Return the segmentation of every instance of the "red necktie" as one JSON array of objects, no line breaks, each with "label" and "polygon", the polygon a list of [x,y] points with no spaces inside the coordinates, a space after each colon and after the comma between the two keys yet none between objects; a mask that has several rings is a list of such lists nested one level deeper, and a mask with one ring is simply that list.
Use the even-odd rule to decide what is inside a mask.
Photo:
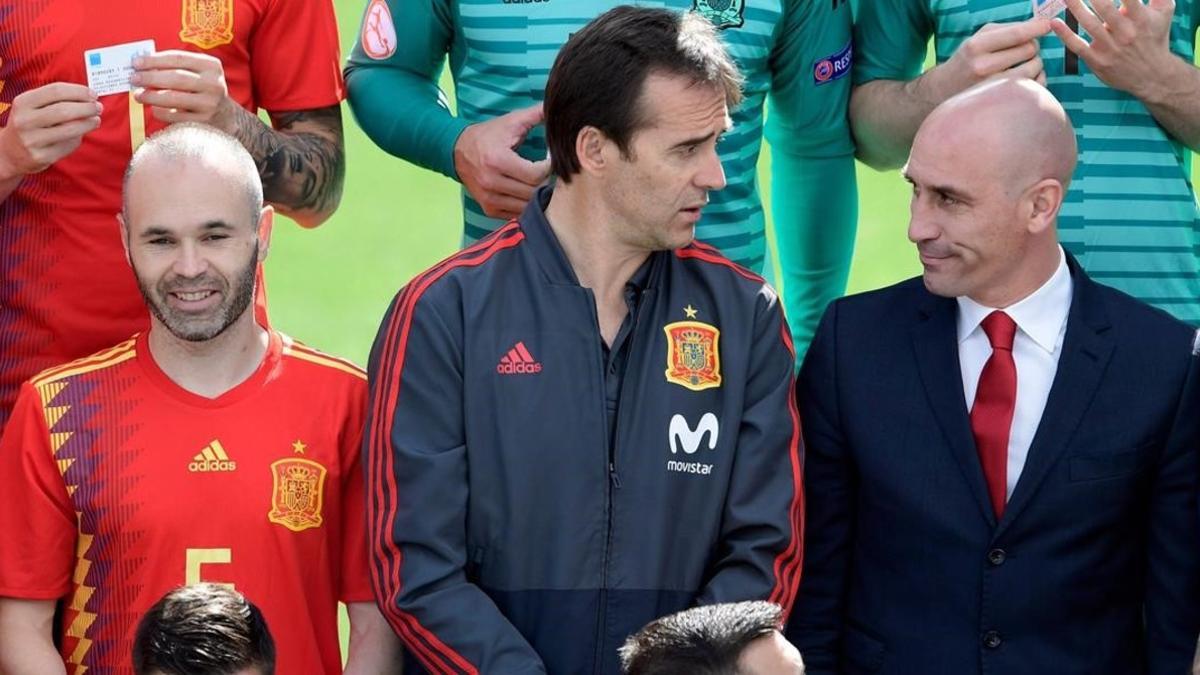
[{"label": "red necktie", "polygon": [[1008,444],[1015,405],[1017,377],[1012,351],[1017,324],[1003,311],[994,311],[981,322],[993,350],[981,373],[970,417],[978,453],[996,517],[1002,516],[1006,501]]}]

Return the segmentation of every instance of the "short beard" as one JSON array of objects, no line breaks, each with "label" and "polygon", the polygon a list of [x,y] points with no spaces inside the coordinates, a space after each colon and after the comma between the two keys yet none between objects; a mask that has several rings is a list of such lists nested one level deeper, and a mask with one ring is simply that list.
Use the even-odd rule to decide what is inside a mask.
[{"label": "short beard", "polygon": [[208,326],[202,326],[189,330],[166,305],[166,293],[162,293],[163,299],[161,303],[152,295],[135,265],[133,267],[139,289],[149,310],[176,338],[190,342],[204,342],[220,336],[246,312],[253,300],[255,294],[258,263],[258,244],[256,240],[249,262],[235,277],[234,283],[225,290],[229,293],[227,304],[217,308],[219,315],[219,323],[215,330]]}]

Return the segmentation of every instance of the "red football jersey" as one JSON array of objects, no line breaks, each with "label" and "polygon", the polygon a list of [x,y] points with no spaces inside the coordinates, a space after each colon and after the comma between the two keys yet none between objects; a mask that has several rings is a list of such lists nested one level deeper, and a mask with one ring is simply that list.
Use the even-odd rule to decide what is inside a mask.
[{"label": "red football jersey", "polygon": [[160,596],[181,584],[206,581],[232,584],[262,609],[277,645],[277,673],[341,673],[336,602],[372,602],[365,534],[363,471],[359,460],[367,384],[362,370],[272,332],[269,349],[259,369],[246,381],[216,399],[203,398],[178,387],[156,365],[143,334],[112,349],[45,372],[24,385],[0,443],[0,491],[11,508],[0,509],[0,596],[30,599],[62,599],[62,653],[69,672],[132,673],[130,654],[137,621]]},{"label": "red football jersey", "polygon": [[[123,252],[116,215],[120,209],[122,175],[132,153],[137,124],[132,124],[129,94],[101,96],[104,108],[100,128],[87,135],[79,149],[40,174],[27,176],[0,207],[0,428],[6,418],[21,383],[41,370],[94,352],[148,327],[148,316]],[[157,50],[182,49],[210,54],[221,59],[231,97],[249,110],[287,111],[320,108],[338,103],[343,96],[337,29],[331,0],[123,0],[114,3],[79,0],[0,0],[0,124],[8,123],[6,111],[17,94],[56,81],[87,84],[84,55],[87,50],[153,38]],[[147,108],[133,107],[146,136],[164,127]]]}]

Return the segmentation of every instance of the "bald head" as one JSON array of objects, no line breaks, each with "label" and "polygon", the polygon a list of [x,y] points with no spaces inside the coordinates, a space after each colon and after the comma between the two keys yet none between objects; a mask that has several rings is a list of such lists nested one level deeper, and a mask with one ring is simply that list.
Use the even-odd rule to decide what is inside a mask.
[{"label": "bald head", "polygon": [[1005,178],[1013,188],[1020,189],[1041,179],[1053,178],[1066,187],[1075,169],[1077,149],[1074,129],[1063,107],[1046,88],[1029,79],[1006,78],[989,81],[971,88],[943,102],[925,119],[913,143],[946,143],[965,153],[969,153],[989,163],[997,176]]},{"label": "bald head", "polygon": [[967,296],[989,307],[1003,308],[1035,291],[1057,269],[1062,256],[1057,240],[1057,217],[1076,163],[1077,150],[1073,128],[1062,107],[1046,89],[1029,79],[1000,79],[981,84],[943,102],[926,119],[916,134],[904,175],[914,187],[908,235],[920,252],[926,286],[932,293],[950,297]]},{"label": "bald head", "polygon": [[251,156],[235,138],[210,126],[192,123],[182,123],[173,125],[151,137],[135,151],[124,175],[122,212],[128,217],[131,191],[153,186],[153,178],[163,176],[162,167],[180,168],[184,166],[219,176],[230,188],[230,199],[244,199],[247,214],[255,223],[263,206],[263,189],[258,170]]}]

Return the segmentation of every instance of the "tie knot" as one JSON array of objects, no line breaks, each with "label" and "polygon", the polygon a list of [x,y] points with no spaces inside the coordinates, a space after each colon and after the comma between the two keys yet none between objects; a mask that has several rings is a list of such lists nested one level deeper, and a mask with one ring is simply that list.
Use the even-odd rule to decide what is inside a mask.
[{"label": "tie knot", "polygon": [[985,317],[981,325],[993,349],[1012,350],[1014,338],[1017,326],[1010,316],[1004,312],[997,310]]}]

